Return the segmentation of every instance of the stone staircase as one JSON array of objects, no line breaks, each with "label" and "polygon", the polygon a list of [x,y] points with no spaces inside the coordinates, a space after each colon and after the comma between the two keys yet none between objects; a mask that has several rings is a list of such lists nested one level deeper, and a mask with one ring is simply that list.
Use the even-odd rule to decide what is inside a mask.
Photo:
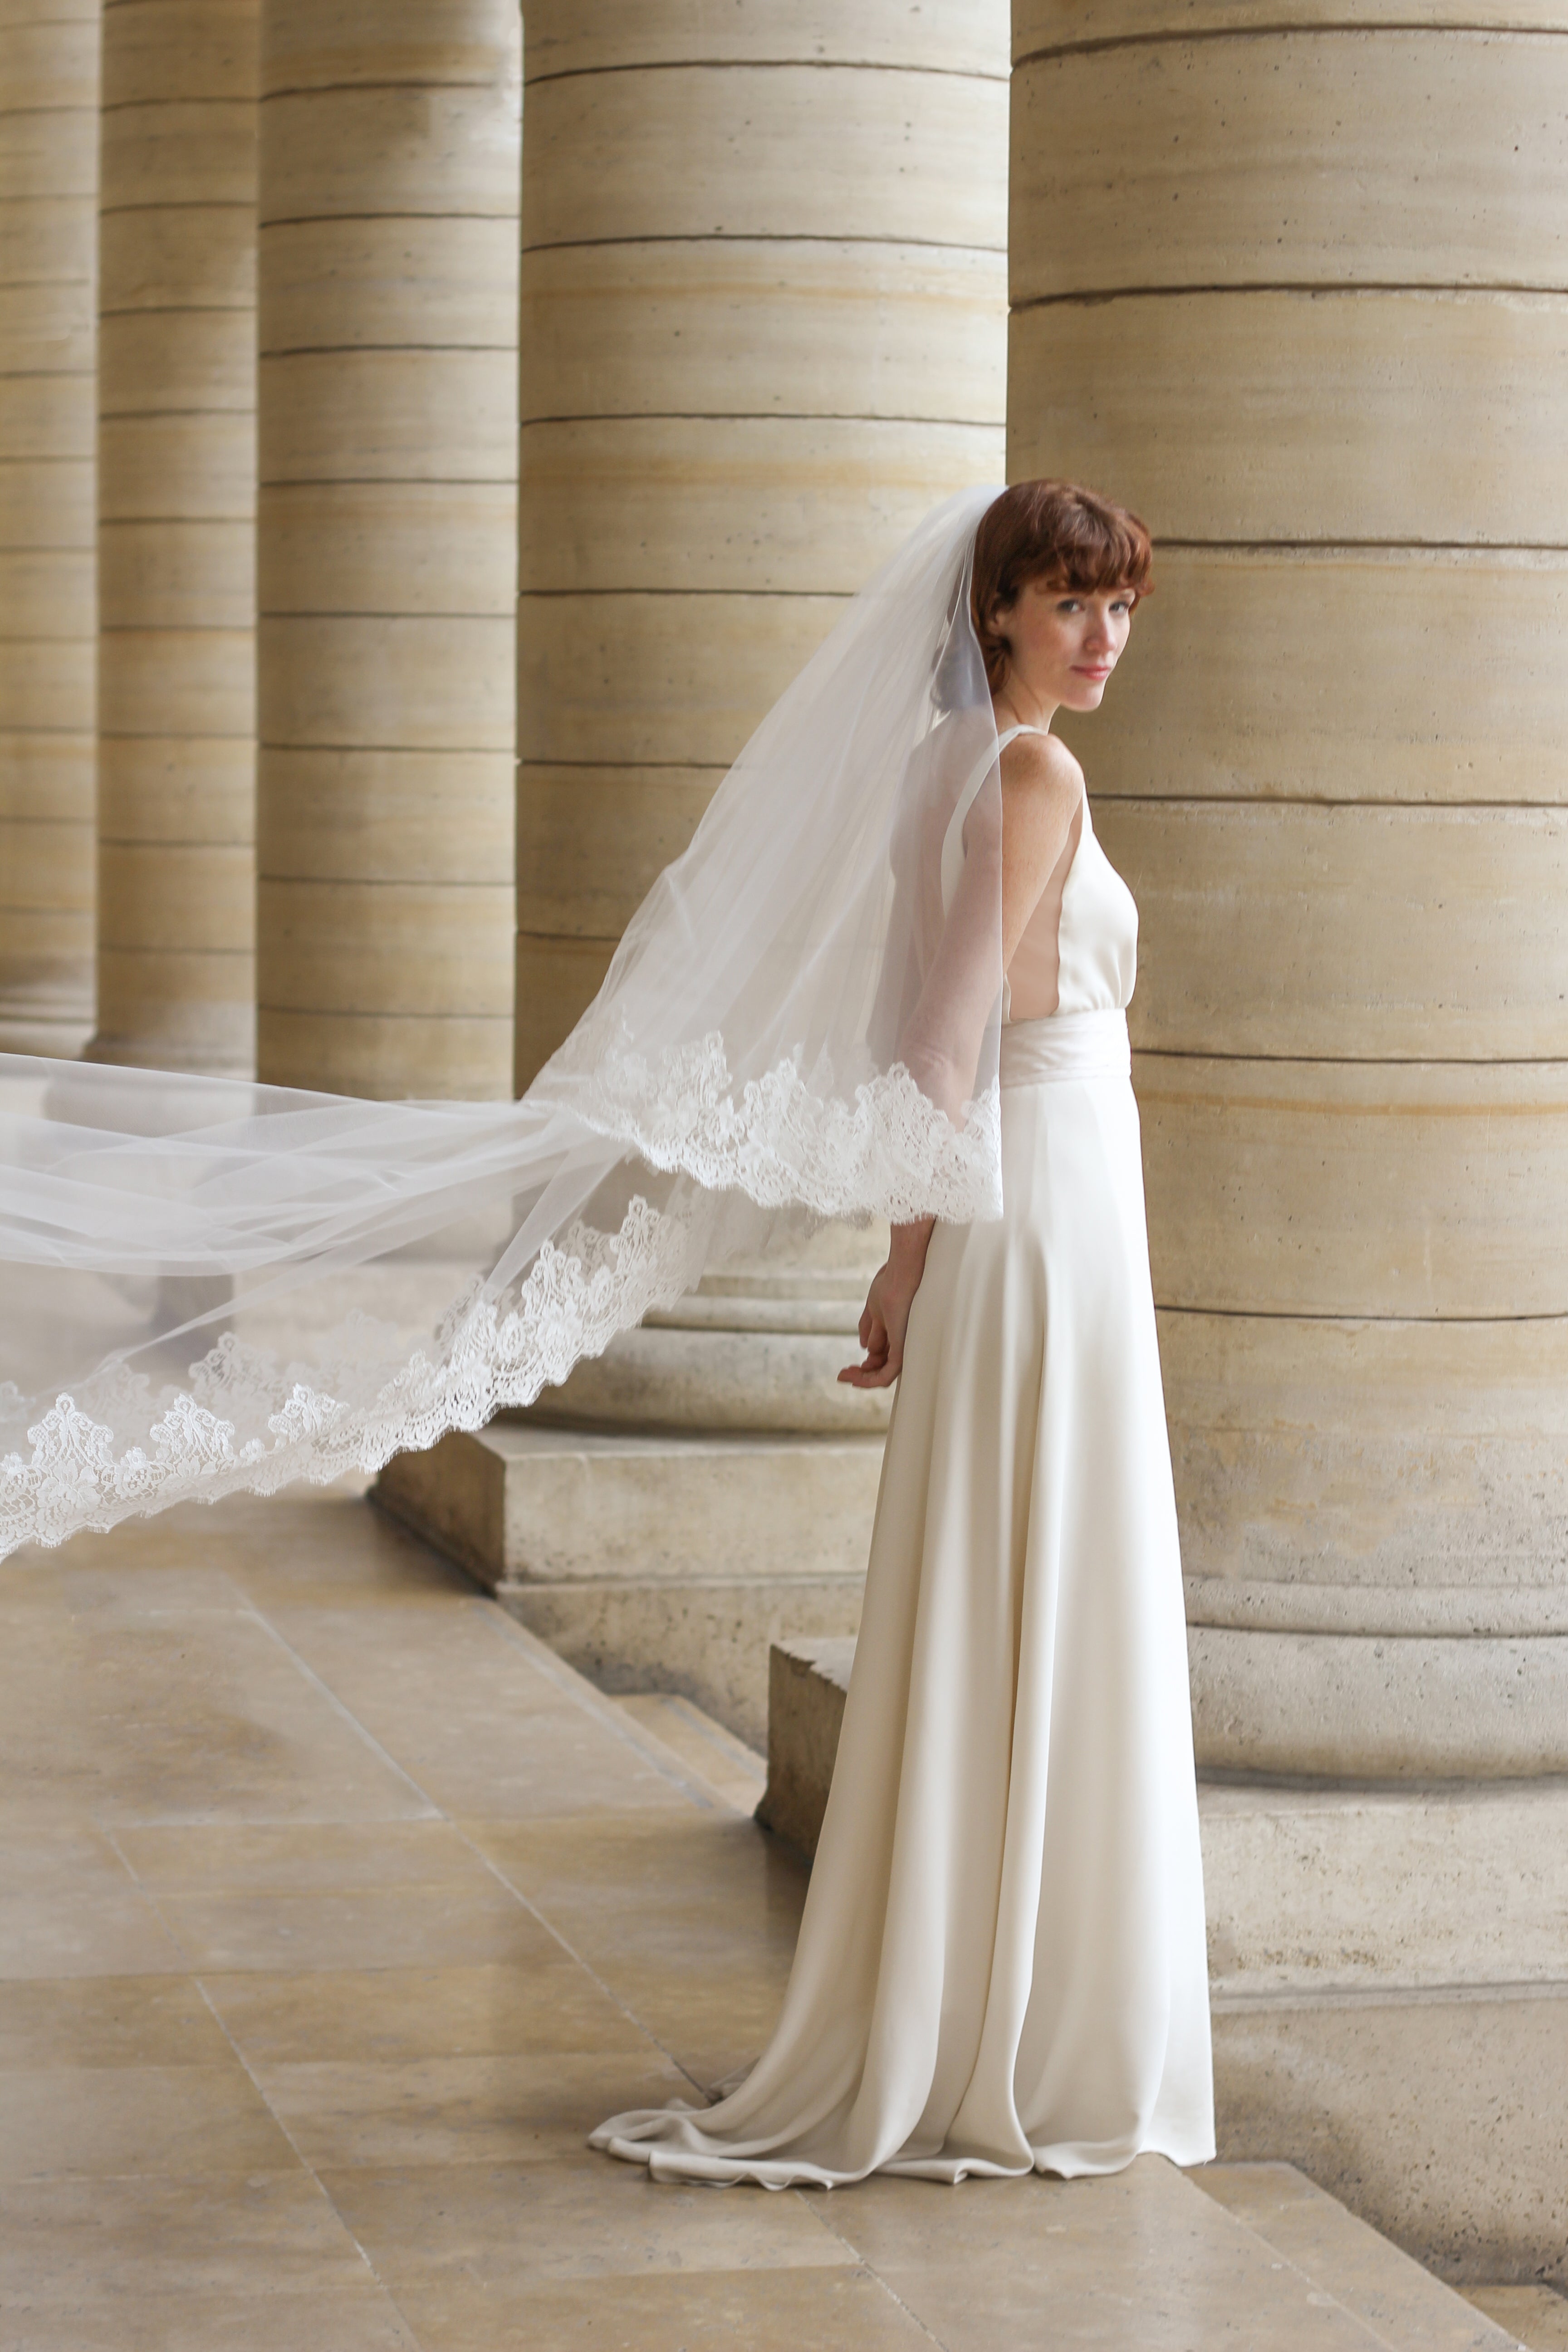
[{"label": "stone staircase", "polygon": [[501,1417],[478,1434],[452,1433],[425,1454],[396,1456],[378,1479],[374,1499],[463,1566],[526,1626],[607,1693],[664,1691],[684,1696],[758,1750],[766,1745],[769,1645],[785,1634],[851,1635],[857,1631],[890,1394],[838,1386],[837,1370],[858,1353],[855,1331],[879,1237],[828,1226],[795,1264],[710,1276],[674,1309],[650,1317],[521,1414]]}]

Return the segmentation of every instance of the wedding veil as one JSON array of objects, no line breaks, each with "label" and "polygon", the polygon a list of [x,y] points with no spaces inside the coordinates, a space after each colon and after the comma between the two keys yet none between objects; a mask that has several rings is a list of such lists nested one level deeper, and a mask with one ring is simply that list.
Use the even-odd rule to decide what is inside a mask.
[{"label": "wedding veil", "polygon": [[526,1403],[616,1337],[727,1264],[787,1255],[822,1219],[994,1216],[1000,1209],[997,1057],[1001,1001],[1000,801],[995,724],[969,609],[970,554],[989,489],[961,493],[932,512],[858,595],[735,761],[683,856],[661,875],[626,932],[598,998],[518,1103],[386,1103],[200,1076],[0,1055],[0,1553],[184,1500],[379,1468],[393,1454]]}]

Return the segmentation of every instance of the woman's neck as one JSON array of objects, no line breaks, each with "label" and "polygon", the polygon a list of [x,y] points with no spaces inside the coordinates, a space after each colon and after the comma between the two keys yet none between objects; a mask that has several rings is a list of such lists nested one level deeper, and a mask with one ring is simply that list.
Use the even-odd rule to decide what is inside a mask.
[{"label": "woman's neck", "polygon": [[1010,677],[992,698],[998,733],[1015,726],[1042,732],[1047,731],[1058,704],[1037,698]]}]

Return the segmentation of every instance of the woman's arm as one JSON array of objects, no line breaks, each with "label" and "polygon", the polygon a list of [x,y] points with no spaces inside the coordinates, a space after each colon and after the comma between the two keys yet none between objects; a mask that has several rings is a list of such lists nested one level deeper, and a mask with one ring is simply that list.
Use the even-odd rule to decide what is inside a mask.
[{"label": "woman's arm", "polygon": [[889,1258],[873,1278],[858,1328],[859,1343],[867,1352],[864,1364],[847,1366],[837,1376],[841,1382],[866,1389],[889,1386],[898,1376],[902,1365],[906,1328],[912,1302],[922,1276],[934,1217],[891,1226]]},{"label": "woman's arm", "polygon": [[[1027,735],[1016,739],[1003,753],[1001,766],[1002,829],[1000,885],[1003,969],[1006,970],[1068,841],[1083,792],[1083,773],[1072,753],[1053,736]],[[858,1328],[865,1362],[840,1370],[839,1381],[864,1389],[890,1386],[901,1370],[909,1315],[922,1276],[934,1218],[892,1227],[889,1258],[873,1279]],[[942,1101],[942,1091],[922,1069],[919,1047],[910,1043],[904,1056],[936,1098]],[[965,878],[973,885],[984,887],[977,866]],[[957,1105],[943,1100],[950,1116],[957,1116]],[[994,867],[989,888],[996,888]]]}]

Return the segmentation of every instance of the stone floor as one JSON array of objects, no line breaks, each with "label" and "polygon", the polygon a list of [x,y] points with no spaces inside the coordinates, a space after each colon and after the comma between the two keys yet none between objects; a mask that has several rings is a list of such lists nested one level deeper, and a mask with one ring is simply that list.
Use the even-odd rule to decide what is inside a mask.
[{"label": "stone floor", "polygon": [[584,2132],[613,2108],[695,2094],[761,2046],[786,1975],[805,1884],[800,1868],[746,1818],[756,1768],[688,1709],[606,1701],[418,1544],[345,1491],[184,1512],[0,1569],[0,2352],[470,2352],[804,2347],[1106,2347],[1106,2352],[1477,2352],[1515,2342],[1283,2168],[1237,2168],[1194,2181],[1152,2159],[1107,2182],[974,2184],[956,2191],[889,2180],[828,2196],[664,2189],[584,2148]]}]

